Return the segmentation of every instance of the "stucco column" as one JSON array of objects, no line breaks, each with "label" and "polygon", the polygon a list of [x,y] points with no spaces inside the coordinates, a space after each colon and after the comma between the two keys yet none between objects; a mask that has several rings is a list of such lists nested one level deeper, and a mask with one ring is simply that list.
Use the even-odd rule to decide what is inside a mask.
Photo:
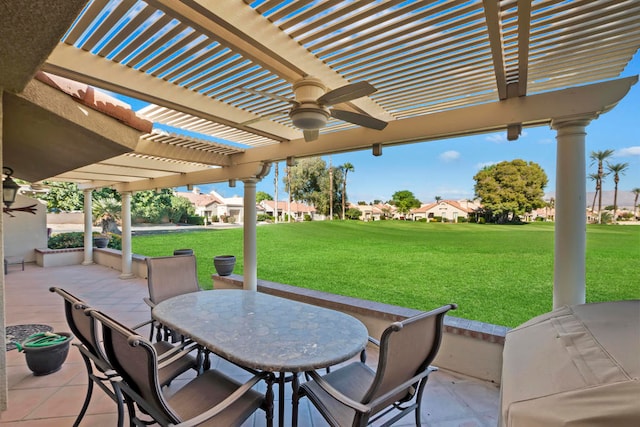
[{"label": "stucco column", "polygon": [[121,200],[122,206],[121,210],[122,232],[122,248],[121,252],[122,256],[122,272],[119,277],[122,279],[128,279],[134,277],[132,270],[132,257],[131,234],[131,192],[123,192],[121,195]]},{"label": "stucco column", "polygon": [[586,271],[586,170],[585,145],[586,127],[590,121],[590,117],[565,121],[554,121],[551,127],[557,131],[557,148],[556,171],[554,269],[553,309],[566,305],[585,304]]},{"label": "stucco column", "polygon": [[256,231],[257,227],[256,190],[256,184],[257,180],[253,179],[243,180],[244,186],[244,218],[243,251],[244,265],[243,270],[244,281],[243,289],[257,291],[257,256]]},{"label": "stucco column", "polygon": [[[0,360],[0,411],[7,410],[8,394],[6,351],[6,334],[0,334]],[[0,326],[1,330],[5,331],[5,310],[6,304],[4,271],[0,278]],[[0,86],[0,162],[4,167],[4,161],[2,156],[3,150],[3,90]],[[5,216],[3,212],[0,216],[0,255],[4,260],[4,220]],[[4,206],[4,202],[0,194],[0,206]]]},{"label": "stucco column", "polygon": [[89,265],[93,264],[93,228],[92,205],[92,190],[88,189],[83,190],[84,198],[84,260],[82,265]]}]

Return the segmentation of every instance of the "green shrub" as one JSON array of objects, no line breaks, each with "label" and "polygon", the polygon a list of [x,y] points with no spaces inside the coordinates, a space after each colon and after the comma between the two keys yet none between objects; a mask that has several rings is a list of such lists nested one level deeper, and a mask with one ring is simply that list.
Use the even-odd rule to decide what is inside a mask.
[{"label": "green shrub", "polygon": [[308,214],[304,214],[304,221],[311,221],[312,219],[310,215]]},{"label": "green shrub", "polygon": [[257,217],[257,221],[262,222],[269,221],[273,221],[274,219],[274,217],[270,215],[266,214],[258,214]]},{"label": "green shrub", "polygon": [[204,217],[200,216],[187,216],[186,218],[186,222],[187,224],[196,225],[204,225]]},{"label": "green shrub", "polygon": [[69,232],[67,233],[61,233],[53,235],[48,239],[47,247],[50,249],[60,249],[75,248],[84,247],[84,232]]},{"label": "green shrub", "polygon": [[122,238],[121,236],[116,234],[110,233],[110,239],[107,247],[113,249],[122,250]]},{"label": "green shrub", "polygon": [[467,223],[468,221],[469,220],[465,217],[458,217],[457,220],[458,223]]},{"label": "green shrub", "polygon": [[[47,248],[51,249],[57,249],[80,248],[84,247],[84,232],[69,232],[67,233],[61,233],[51,236],[48,240]],[[122,249],[122,239],[120,235],[109,233],[109,239],[108,248],[120,250]],[[93,237],[103,236],[101,233],[94,232]]]},{"label": "green shrub", "polygon": [[420,218],[416,221],[422,223],[426,223],[427,221],[427,219],[425,218]]}]

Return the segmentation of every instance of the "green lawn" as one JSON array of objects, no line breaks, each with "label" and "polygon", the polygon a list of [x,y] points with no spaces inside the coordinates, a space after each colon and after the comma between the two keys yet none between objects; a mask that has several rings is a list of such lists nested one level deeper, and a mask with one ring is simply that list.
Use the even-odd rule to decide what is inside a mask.
[{"label": "green lawn", "polygon": [[[451,302],[460,305],[454,316],[514,327],[538,314],[551,310],[552,305],[554,224],[537,223],[517,226],[498,225],[454,224],[383,221],[366,223],[359,221],[326,221],[259,226],[257,230],[258,260],[258,278],[308,288],[426,310]],[[640,298],[640,226],[589,226],[587,230],[587,302]],[[235,254],[238,260],[234,273],[242,274],[242,228],[139,236],[133,237],[133,253],[151,256],[171,255],[175,248],[193,248],[198,259],[199,281],[204,288],[211,288],[214,270],[212,259],[214,255]]]}]

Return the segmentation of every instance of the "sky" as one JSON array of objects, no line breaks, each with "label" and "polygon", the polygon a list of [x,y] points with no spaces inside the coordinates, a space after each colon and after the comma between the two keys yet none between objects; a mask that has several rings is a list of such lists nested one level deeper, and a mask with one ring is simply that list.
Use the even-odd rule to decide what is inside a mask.
[{"label": "sky", "polygon": [[[481,168],[495,163],[517,159],[538,163],[548,175],[548,183],[545,189],[547,197],[555,192],[556,132],[547,126],[525,128],[517,141],[507,141],[506,132],[486,134],[383,148],[383,155],[375,158],[369,150],[324,156],[326,162],[336,166],[349,162],[354,166],[354,172],[348,173],[347,188],[348,200],[353,203],[362,201],[368,203],[378,200],[388,201],[396,191],[409,190],[423,203],[431,203],[437,195],[443,199],[460,200],[474,198],[474,176]],[[590,152],[611,149],[615,151],[610,163],[629,163],[629,168],[619,181],[619,192],[629,191],[640,186],[640,83],[636,83],[616,107],[593,121],[587,126],[586,147],[587,174],[596,172],[596,166],[591,164],[589,157]],[[204,194],[214,190],[224,197],[243,196],[243,185],[239,182],[232,189],[227,182],[197,186]],[[274,165],[270,173],[257,184],[257,190],[275,196]],[[620,77],[626,77],[640,74],[640,53],[636,53]],[[280,176],[278,187],[278,200],[286,200],[287,196],[283,182],[285,163],[279,162]],[[614,190],[613,178],[604,179],[603,192]],[[595,182],[588,180],[587,191],[594,192]],[[139,106],[131,104],[136,111]],[[187,191],[184,187],[178,191]]]}]

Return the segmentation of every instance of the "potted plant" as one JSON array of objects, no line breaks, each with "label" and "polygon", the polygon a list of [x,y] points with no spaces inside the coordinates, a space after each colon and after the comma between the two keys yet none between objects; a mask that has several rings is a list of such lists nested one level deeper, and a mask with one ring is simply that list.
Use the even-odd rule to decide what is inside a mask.
[{"label": "potted plant", "polygon": [[226,276],[230,275],[233,271],[235,266],[236,261],[236,257],[232,255],[221,255],[214,257],[214,266],[217,273],[221,276]]}]

